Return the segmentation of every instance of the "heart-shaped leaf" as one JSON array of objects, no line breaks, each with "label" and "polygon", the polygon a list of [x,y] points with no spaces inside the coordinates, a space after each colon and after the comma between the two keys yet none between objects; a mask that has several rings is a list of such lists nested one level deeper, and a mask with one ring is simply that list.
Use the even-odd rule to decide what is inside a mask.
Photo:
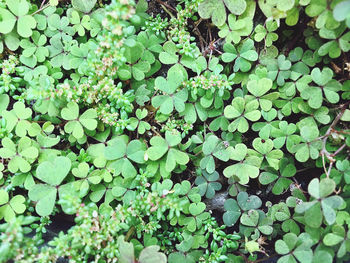
[{"label": "heart-shaped leaf", "polygon": [[37,184],[32,187],[29,191],[28,195],[31,200],[38,203],[35,204],[36,211],[40,216],[47,216],[51,214],[53,210],[55,203],[56,199],[57,191],[56,187],[42,184]]},{"label": "heart-shaped leaf", "polygon": [[98,0],[72,0],[72,4],[74,8],[84,13],[90,13],[90,12],[94,7],[97,1]]},{"label": "heart-shaped leaf", "polygon": [[57,157],[52,161],[46,161],[42,163],[37,167],[35,176],[39,179],[48,184],[53,186],[57,186],[60,185],[69,172],[71,167],[71,162],[69,158],[60,156],[61,157]]},{"label": "heart-shaped leaf", "polygon": [[197,203],[198,204],[194,203],[191,203],[190,207],[189,205],[189,209],[190,213],[194,216],[197,216],[202,213],[205,209],[206,207],[205,203],[201,202]]},{"label": "heart-shaped leaf", "polygon": [[245,192],[240,192],[237,197],[238,205],[243,209],[241,210],[247,211],[253,209],[257,209],[261,207],[262,203],[261,199],[257,196],[254,195],[248,196],[249,195]]}]

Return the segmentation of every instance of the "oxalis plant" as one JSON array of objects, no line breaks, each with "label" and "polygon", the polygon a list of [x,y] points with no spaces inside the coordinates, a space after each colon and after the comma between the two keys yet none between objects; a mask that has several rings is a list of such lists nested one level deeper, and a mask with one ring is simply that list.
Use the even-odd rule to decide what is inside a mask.
[{"label": "oxalis plant", "polygon": [[316,263],[349,262],[350,258],[350,52],[350,0],[265,0],[179,0],[175,1],[113,0],[2,0],[0,7],[0,262],[46,262],[197,263],[284,262]]}]

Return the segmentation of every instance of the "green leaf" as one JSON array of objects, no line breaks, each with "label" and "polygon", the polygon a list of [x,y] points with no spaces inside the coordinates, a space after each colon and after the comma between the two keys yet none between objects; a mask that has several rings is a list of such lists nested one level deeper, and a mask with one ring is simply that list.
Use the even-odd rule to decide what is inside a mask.
[{"label": "green leaf", "polygon": [[249,195],[245,192],[240,192],[237,196],[237,201],[242,210],[247,211],[253,209],[257,209],[261,207],[262,203],[261,199],[257,196],[254,195],[248,196]]},{"label": "green leaf", "polygon": [[335,19],[335,20],[339,21],[339,22],[344,20],[349,17],[350,11],[350,1],[348,0],[346,1],[342,1],[337,4],[334,8],[333,11],[333,15]]},{"label": "green leaf", "polygon": [[226,12],[224,3],[220,0],[203,0],[205,1],[201,2],[198,8],[198,12],[201,17],[205,19],[207,19],[212,18],[212,22],[217,26],[220,26],[224,24],[226,20]]},{"label": "green leaf", "polygon": [[151,245],[153,246],[149,246],[142,250],[139,257],[139,262],[142,263],[152,263],[156,261],[157,262],[161,263],[165,263],[167,262],[167,258],[165,254],[161,252],[158,252],[160,248],[160,247],[156,245]]},{"label": "green leaf", "polygon": [[224,0],[224,2],[226,6],[229,10],[232,13],[236,15],[241,15],[245,10],[247,5],[245,0]]},{"label": "green leaf", "polygon": [[0,24],[0,33],[5,34],[6,34],[10,33],[13,29],[17,20],[16,21],[16,17],[10,12],[6,9],[0,8],[0,15],[1,19]]},{"label": "green leaf", "polygon": [[151,147],[147,149],[145,156],[145,160],[149,159],[148,158],[153,161],[155,161],[161,158],[168,150],[168,143],[163,138],[159,136],[156,136],[151,138],[150,143],[152,145]]},{"label": "green leaf", "polygon": [[270,90],[272,88],[272,84],[273,84],[271,80],[267,78],[261,78],[263,79],[256,80],[252,80],[248,82],[247,87],[248,91],[256,97],[260,97]]},{"label": "green leaf", "polygon": [[36,21],[33,16],[27,15],[26,16],[20,17],[19,18],[17,22],[17,31],[19,35],[26,38],[31,36],[33,31],[31,30],[34,29],[36,26]]},{"label": "green leaf", "polygon": [[256,227],[258,223],[259,218],[259,214],[258,211],[254,210],[250,210],[244,213],[243,213],[240,219],[241,224],[245,225],[246,226]]},{"label": "green leaf", "polygon": [[144,156],[146,150],[146,146],[141,141],[137,140],[133,140],[128,144],[126,154],[127,152],[127,157],[131,160],[138,163],[145,163]]},{"label": "green leaf", "polygon": [[239,179],[239,183],[242,184],[246,184],[249,182],[249,178],[254,178],[258,177],[259,173],[259,168],[253,165],[245,163],[239,163],[232,165],[225,168],[223,172],[225,177],[229,178],[233,176],[235,176]]},{"label": "green leaf", "polygon": [[42,184],[35,184],[29,191],[28,195],[31,200],[35,202],[37,202],[35,206],[36,212],[41,216],[47,216],[51,214],[55,205],[57,191],[56,187]]},{"label": "green leaf", "polygon": [[97,126],[97,122],[96,117],[97,119],[97,113],[95,109],[88,109],[79,117],[79,121],[86,129],[91,130],[95,130]]},{"label": "green leaf", "polygon": [[324,236],[323,241],[326,246],[334,246],[338,244],[342,241],[344,240],[344,236],[340,236],[336,234],[332,233],[329,233]]},{"label": "green leaf", "polygon": [[288,254],[290,250],[289,249],[288,245],[282,240],[277,240],[275,243],[275,250],[278,254],[283,255]]},{"label": "green leaf", "polygon": [[74,8],[84,13],[90,13],[90,12],[94,7],[97,1],[98,0],[72,0],[72,4]]},{"label": "green leaf", "polygon": [[325,178],[320,181],[316,178],[315,178],[309,183],[308,187],[308,191],[310,194],[312,196],[317,199],[325,197],[329,195],[334,191],[336,186],[335,182],[331,179],[329,178]]},{"label": "green leaf", "polygon": [[225,224],[225,225],[229,226],[229,227],[234,225],[238,220],[241,214],[241,211],[238,205],[236,200],[232,199],[227,199],[224,204],[224,207],[226,211],[223,216],[223,220]]},{"label": "green leaf", "polygon": [[9,200],[9,196],[7,191],[3,189],[1,189],[0,192],[0,205],[6,204]]},{"label": "green leaf", "polygon": [[197,203],[198,204],[194,203],[191,203],[189,207],[189,211],[193,216],[197,216],[202,213],[205,209],[206,207],[205,203],[201,202]]},{"label": "green leaf", "polygon": [[66,107],[62,109],[61,114],[62,118],[66,120],[74,120],[78,118],[79,114],[79,107],[77,103],[73,102],[69,102]]},{"label": "green leaf", "polygon": [[4,110],[6,110],[9,104],[9,96],[6,94],[0,94],[0,115],[1,117],[1,112]]},{"label": "green leaf", "polygon": [[40,164],[36,170],[36,172],[35,176],[39,179],[48,184],[53,186],[57,186],[60,185],[69,172],[71,167],[71,163],[70,159],[66,157],[60,156],[61,157],[57,157],[51,161],[46,161]]}]

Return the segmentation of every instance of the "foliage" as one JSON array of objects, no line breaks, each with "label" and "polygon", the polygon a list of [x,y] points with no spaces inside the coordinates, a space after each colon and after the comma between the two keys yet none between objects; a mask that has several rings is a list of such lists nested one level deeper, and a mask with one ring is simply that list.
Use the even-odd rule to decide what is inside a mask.
[{"label": "foliage", "polygon": [[[186,0],[172,1],[94,0],[50,1],[0,0],[0,221],[0,262],[57,262],[61,256],[72,262],[212,262],[245,262],[264,261],[268,255],[278,255],[277,262],[347,262],[350,258],[350,216],[349,205],[350,173],[349,151],[350,147],[350,56],[350,0],[327,1],[323,0]],[[68,231],[60,233],[47,243],[46,228],[58,216],[75,216],[75,223]]]}]

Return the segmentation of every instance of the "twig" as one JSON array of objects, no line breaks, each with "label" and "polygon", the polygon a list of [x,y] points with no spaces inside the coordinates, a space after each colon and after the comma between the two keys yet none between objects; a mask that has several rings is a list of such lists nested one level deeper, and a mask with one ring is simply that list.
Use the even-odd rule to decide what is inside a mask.
[{"label": "twig", "polygon": [[268,257],[267,257],[260,259],[254,261],[254,263],[262,262],[268,260],[273,257],[277,256],[279,254],[275,253],[277,254],[273,254]]},{"label": "twig", "polygon": [[328,167],[327,177],[329,177],[332,167],[334,162],[330,162],[329,169]]},{"label": "twig", "polygon": [[301,169],[300,169],[295,172],[298,173],[311,169],[313,167],[306,167]]},{"label": "twig", "polygon": [[45,5],[30,15],[32,16],[38,13],[39,13],[51,5],[49,4],[47,4]]},{"label": "twig", "polygon": [[156,0],[159,4],[167,8],[168,8],[173,11],[176,12],[176,9],[171,6],[168,4],[160,0]]},{"label": "twig", "polygon": [[157,135],[161,137],[162,137],[155,129],[152,125],[151,128],[151,130]]},{"label": "twig", "polygon": [[46,2],[46,0],[43,0],[40,6],[40,8],[42,8]]},{"label": "twig", "polygon": [[201,18],[196,22],[194,23],[194,27],[192,31],[193,32],[197,35],[200,41],[200,44],[202,53],[203,53],[205,48],[204,47],[204,42],[206,46],[207,44],[207,43],[201,34],[198,28],[198,25],[202,22],[202,18]]},{"label": "twig", "polygon": [[129,241],[131,237],[135,231],[135,227],[133,226],[132,226],[127,233],[125,237],[125,241]]},{"label": "twig", "polygon": [[[334,120],[327,130],[322,140],[322,149],[320,153],[322,155],[322,159],[323,167],[327,177],[329,177],[330,172],[332,167],[335,160],[333,157],[341,151],[345,146],[341,146],[334,154],[330,154],[326,149],[326,145],[328,137],[330,136],[336,125],[340,120],[344,113],[350,103],[350,101],[349,101],[344,104],[340,106],[341,111],[339,112]],[[327,172],[327,170],[325,160],[325,156],[330,162],[330,166],[328,170]]]},{"label": "twig", "polygon": [[331,155],[333,158],[335,156],[346,147],[346,143],[345,143],[340,147],[332,154]]}]

